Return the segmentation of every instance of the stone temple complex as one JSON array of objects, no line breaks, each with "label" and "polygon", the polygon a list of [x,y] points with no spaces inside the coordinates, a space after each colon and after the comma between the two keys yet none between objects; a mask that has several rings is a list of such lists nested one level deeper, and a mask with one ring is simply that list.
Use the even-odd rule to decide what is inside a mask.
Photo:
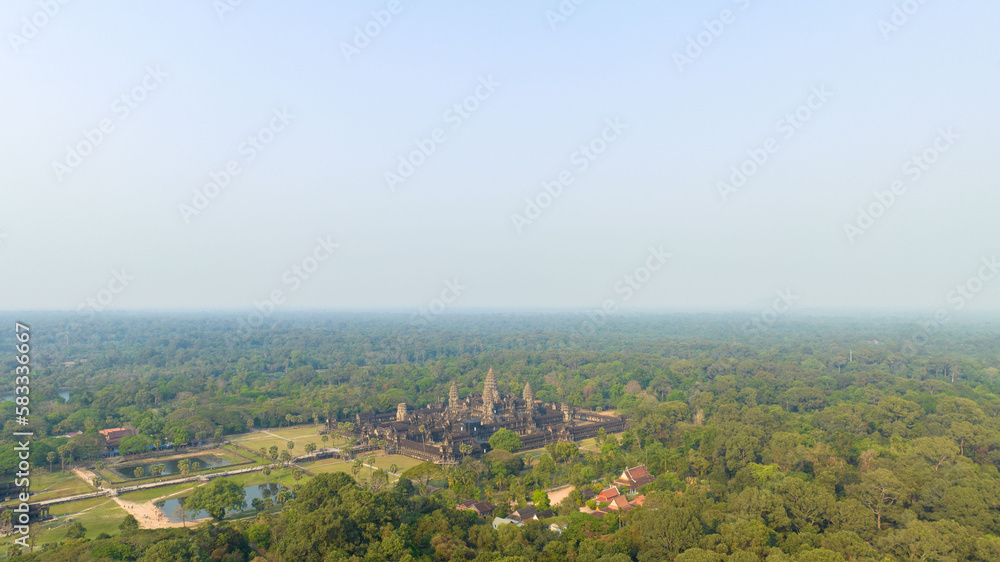
[{"label": "stone temple complex", "polygon": [[353,435],[363,450],[380,447],[379,442],[384,442],[386,451],[440,464],[457,464],[466,455],[478,456],[490,450],[489,437],[502,427],[520,435],[523,449],[533,449],[558,441],[574,441],[596,436],[601,427],[608,433],[625,431],[627,423],[626,417],[599,413],[571,407],[567,404],[543,403],[535,398],[530,383],[525,385],[521,396],[498,394],[495,373],[491,367],[485,379],[483,394],[473,394],[460,399],[457,381],[451,385],[447,404],[431,404],[424,408],[412,410],[404,403],[400,403],[395,412],[378,414],[366,413],[357,415]]}]

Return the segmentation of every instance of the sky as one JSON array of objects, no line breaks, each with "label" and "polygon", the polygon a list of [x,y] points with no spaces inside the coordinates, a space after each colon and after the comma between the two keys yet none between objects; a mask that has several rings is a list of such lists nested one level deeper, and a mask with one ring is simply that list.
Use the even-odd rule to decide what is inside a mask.
[{"label": "sky", "polygon": [[0,310],[67,310],[88,314],[133,310],[377,310],[606,309],[612,312],[674,310],[946,310],[955,313],[1000,311],[999,171],[1000,91],[1000,3],[983,1],[845,0],[840,2],[462,1],[265,2],[258,0],[180,1],[161,3],[8,0],[0,8],[0,268]]}]

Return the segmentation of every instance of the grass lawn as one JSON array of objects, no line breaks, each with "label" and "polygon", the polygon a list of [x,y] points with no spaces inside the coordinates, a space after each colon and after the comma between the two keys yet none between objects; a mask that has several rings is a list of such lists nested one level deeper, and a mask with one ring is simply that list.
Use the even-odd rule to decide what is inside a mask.
[{"label": "grass lawn", "polygon": [[301,464],[302,467],[316,474],[326,473],[341,472],[351,474],[351,468],[354,461],[346,461],[335,459],[325,459]]},{"label": "grass lawn", "polygon": [[329,441],[324,443],[321,436],[316,433],[326,426],[319,425],[317,426],[300,427],[291,429],[265,429],[260,432],[239,435],[231,437],[230,440],[256,451],[262,446],[268,449],[272,446],[278,446],[280,450],[285,450],[289,441],[293,441],[295,445],[292,454],[302,454],[306,444],[313,443],[319,448],[346,443],[345,439],[335,440],[333,435],[329,435]]},{"label": "grass lawn", "polygon": [[122,494],[119,496],[125,500],[140,503],[156,498],[188,489],[192,489],[200,483],[197,482],[186,483],[169,486],[159,487]]},{"label": "grass lawn", "polygon": [[44,473],[37,475],[33,474],[31,480],[31,491],[37,493],[31,497],[31,502],[42,501],[55,498],[87,493],[95,491],[94,487],[80,479],[68,469],[63,472],[56,471],[50,474]]},{"label": "grass lawn", "polygon": [[[52,506],[49,512],[57,519],[41,523],[33,523],[31,527],[31,533],[34,537],[36,547],[46,543],[63,541],[68,524],[73,521],[79,521],[86,529],[86,537],[92,539],[102,532],[112,535],[119,534],[118,526],[127,514],[112,498],[97,498],[92,500],[87,500]],[[0,539],[0,552],[6,553],[8,545],[12,544],[14,539],[20,535],[17,534]]]},{"label": "grass lawn", "polygon": [[374,465],[377,467],[387,471],[389,470],[390,465],[395,464],[397,467],[397,472],[401,473],[408,469],[421,464],[422,461],[409,457],[401,455],[386,455],[377,457]]}]

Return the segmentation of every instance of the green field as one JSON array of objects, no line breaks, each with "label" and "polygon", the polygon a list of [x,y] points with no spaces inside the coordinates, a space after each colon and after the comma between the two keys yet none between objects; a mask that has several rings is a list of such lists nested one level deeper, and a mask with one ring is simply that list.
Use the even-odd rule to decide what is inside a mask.
[{"label": "green field", "polygon": [[200,483],[194,482],[169,486],[159,487],[122,494],[119,496],[125,500],[140,503],[171,494],[196,487]]},{"label": "green field", "polygon": [[390,466],[394,463],[397,467],[397,473],[401,473],[408,469],[421,464],[422,461],[401,455],[386,455],[377,457],[374,465],[384,470],[388,471]]},{"label": "green field", "polygon": [[[50,512],[56,519],[38,524],[31,524],[31,532],[37,547],[46,543],[63,541],[68,524],[74,521],[80,522],[86,529],[86,538],[92,539],[102,532],[112,535],[119,534],[118,526],[126,516],[126,512],[112,499],[106,498],[98,498],[89,500],[74,502],[52,506]],[[0,552],[6,555],[7,548],[18,535],[0,538]]]},{"label": "green field", "polygon": [[255,451],[262,447],[269,448],[273,446],[278,446],[280,450],[286,450],[288,441],[292,441],[296,444],[292,451],[293,455],[303,455],[305,444],[312,443],[319,448],[336,446],[346,443],[346,439],[335,439],[334,435],[330,434],[328,442],[324,443],[318,432],[326,426],[318,425],[288,429],[266,429],[256,432],[233,436],[230,440]]},{"label": "green field", "polygon": [[50,474],[33,475],[31,479],[31,491],[36,494],[31,497],[32,503],[60,497],[82,494],[95,491],[94,487],[80,479],[68,469],[63,472],[56,471]]}]

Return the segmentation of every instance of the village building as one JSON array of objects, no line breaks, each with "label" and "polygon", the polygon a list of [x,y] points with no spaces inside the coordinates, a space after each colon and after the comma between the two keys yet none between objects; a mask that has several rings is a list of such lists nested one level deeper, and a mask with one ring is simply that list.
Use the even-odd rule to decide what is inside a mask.
[{"label": "village building", "polygon": [[455,505],[456,509],[461,510],[469,510],[475,512],[479,517],[484,518],[492,515],[494,508],[493,504],[487,501],[470,500]]},{"label": "village building", "polygon": [[554,512],[549,509],[538,511],[534,506],[527,506],[509,514],[508,518],[512,519],[519,522],[523,522],[531,520],[538,520],[550,518],[555,516]]},{"label": "village building", "polygon": [[513,524],[517,526],[523,526],[522,522],[510,518],[494,517],[492,524],[495,530],[501,526],[507,524]]},{"label": "village building", "polygon": [[643,485],[651,483],[655,481],[655,477],[650,474],[644,465],[642,465],[630,469],[626,468],[615,482],[619,489],[625,489],[631,492],[637,492]]},{"label": "village building", "polygon": [[118,449],[121,439],[127,436],[134,436],[138,435],[138,431],[133,428],[112,428],[98,431],[105,438],[106,451],[113,451]]},{"label": "village building", "polygon": [[[602,518],[612,511],[617,511],[626,512],[643,505],[646,496],[641,495],[629,500],[625,494],[620,493],[618,486],[611,486],[596,496],[595,500],[600,504],[606,503],[593,512],[592,514],[600,518]],[[639,479],[640,473],[634,471],[634,475]],[[636,467],[641,469],[645,473],[645,467]],[[624,488],[628,491],[630,488]]]}]

